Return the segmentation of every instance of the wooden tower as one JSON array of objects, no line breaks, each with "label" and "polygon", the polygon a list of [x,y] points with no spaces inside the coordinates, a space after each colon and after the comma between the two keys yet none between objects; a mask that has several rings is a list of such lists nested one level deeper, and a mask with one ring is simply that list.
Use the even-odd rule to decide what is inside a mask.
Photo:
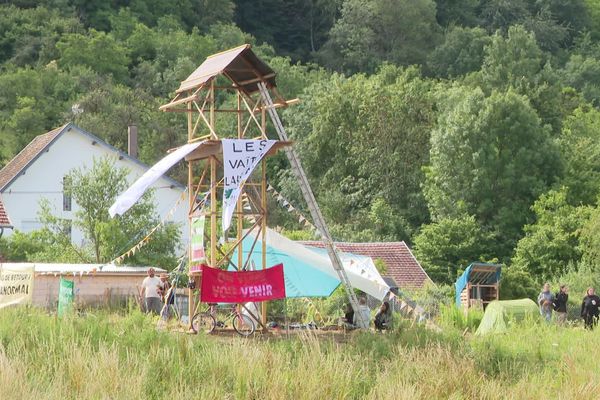
[{"label": "wooden tower", "polygon": [[[274,71],[256,56],[249,45],[243,45],[208,57],[179,87],[174,98],[167,104],[160,107],[161,111],[187,113],[187,143],[202,141],[206,142],[186,157],[188,169],[189,218],[199,211],[198,199],[205,193],[208,201],[202,212],[206,215],[205,243],[208,264],[213,267],[220,267],[228,264],[239,270],[244,269],[246,261],[242,249],[242,240],[251,235],[255,235],[254,245],[261,236],[261,248],[251,250],[262,252],[262,265],[256,267],[266,269],[266,259],[267,196],[266,163],[264,158],[245,184],[234,214],[230,231],[235,231],[235,238],[225,246],[219,241],[223,233],[219,231],[218,221],[221,217],[219,205],[223,192],[222,174],[223,168],[221,138],[265,139],[269,136],[267,130],[267,109],[260,95],[258,83],[264,83],[276,100],[272,107],[284,107],[291,103],[282,98],[276,88]],[[279,140],[266,155],[271,155],[290,143]],[[190,272],[199,289],[200,272]],[[190,291],[190,318],[195,307],[193,295]],[[262,323],[266,322],[266,304],[262,304]],[[238,256],[236,260],[230,259],[236,248]],[[246,206],[242,205],[242,198],[247,201]]]}]

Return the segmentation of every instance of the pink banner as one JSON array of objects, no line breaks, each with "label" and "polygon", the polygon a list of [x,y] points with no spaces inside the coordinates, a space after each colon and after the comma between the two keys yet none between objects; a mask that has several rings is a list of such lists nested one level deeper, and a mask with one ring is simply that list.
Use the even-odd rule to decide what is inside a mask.
[{"label": "pink banner", "polygon": [[240,303],[271,300],[285,298],[285,285],[284,280],[283,263],[264,270],[235,272],[225,271],[210,267],[206,265],[202,265],[202,278],[201,293],[200,297],[202,302],[215,303],[221,302],[228,303]]}]

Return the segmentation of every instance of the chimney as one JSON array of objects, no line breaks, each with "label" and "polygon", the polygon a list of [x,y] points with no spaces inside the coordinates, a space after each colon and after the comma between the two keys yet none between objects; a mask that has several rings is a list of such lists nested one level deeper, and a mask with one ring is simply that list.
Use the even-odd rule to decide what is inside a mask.
[{"label": "chimney", "polygon": [[138,153],[138,145],[137,126],[135,125],[128,125],[128,153],[130,157],[137,159]]}]

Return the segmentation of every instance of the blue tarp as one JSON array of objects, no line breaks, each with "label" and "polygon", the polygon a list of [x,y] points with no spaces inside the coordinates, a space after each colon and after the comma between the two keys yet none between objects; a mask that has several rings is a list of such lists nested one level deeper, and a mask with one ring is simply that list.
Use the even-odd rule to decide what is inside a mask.
[{"label": "blue tarp", "polygon": [[472,263],[467,267],[463,273],[457,280],[455,283],[455,298],[456,304],[459,308],[461,305],[461,294],[464,289],[467,285],[472,267],[478,265],[496,266],[497,268],[496,274],[494,282],[487,282],[490,283],[494,283],[500,280],[501,269],[499,265],[494,264],[478,263]]},{"label": "blue tarp", "polygon": [[[339,280],[317,269],[300,259],[291,256],[267,244],[266,264],[268,267],[276,265],[280,263],[284,264],[284,274],[286,290],[286,297],[328,297],[340,284]],[[250,263],[254,263],[255,266],[262,266],[261,242],[257,242],[250,258]],[[243,257],[245,262],[248,258],[253,241],[253,235],[249,235],[243,242]],[[231,258],[235,262],[237,259],[237,248]],[[228,269],[235,270],[231,265]]]},{"label": "blue tarp", "polygon": [[[324,249],[318,249],[303,245],[287,238],[268,228],[266,234],[266,266],[270,267],[280,263],[284,264],[284,274],[287,297],[328,297],[340,284],[339,277]],[[353,287],[362,291],[379,300],[384,299],[390,289],[389,285],[384,281],[370,257],[356,255],[348,253],[340,252],[339,255],[349,280]],[[250,262],[256,267],[262,267],[262,242],[258,240],[250,257]],[[245,263],[248,257],[257,233],[253,231],[243,242],[243,258]],[[237,248],[231,258],[233,262],[237,264]],[[235,269],[231,265],[229,269]]]}]

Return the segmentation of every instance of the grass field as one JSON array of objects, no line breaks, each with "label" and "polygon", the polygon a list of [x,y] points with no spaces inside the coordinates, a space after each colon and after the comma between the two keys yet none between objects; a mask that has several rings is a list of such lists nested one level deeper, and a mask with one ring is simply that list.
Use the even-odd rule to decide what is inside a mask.
[{"label": "grass field", "polygon": [[0,399],[176,399],[189,398],[214,399],[330,399],[353,398],[384,399],[600,399],[600,331],[588,332],[580,328],[559,328],[541,325],[515,327],[509,333],[482,338],[462,335],[461,329],[448,327],[441,333],[407,325],[390,334],[354,333],[341,343],[326,335],[314,335],[308,332],[291,339],[248,339],[188,334],[156,330],[154,320],[136,311],[119,313],[91,313],[86,316],[60,320],[37,309],[16,308],[0,310]]}]

